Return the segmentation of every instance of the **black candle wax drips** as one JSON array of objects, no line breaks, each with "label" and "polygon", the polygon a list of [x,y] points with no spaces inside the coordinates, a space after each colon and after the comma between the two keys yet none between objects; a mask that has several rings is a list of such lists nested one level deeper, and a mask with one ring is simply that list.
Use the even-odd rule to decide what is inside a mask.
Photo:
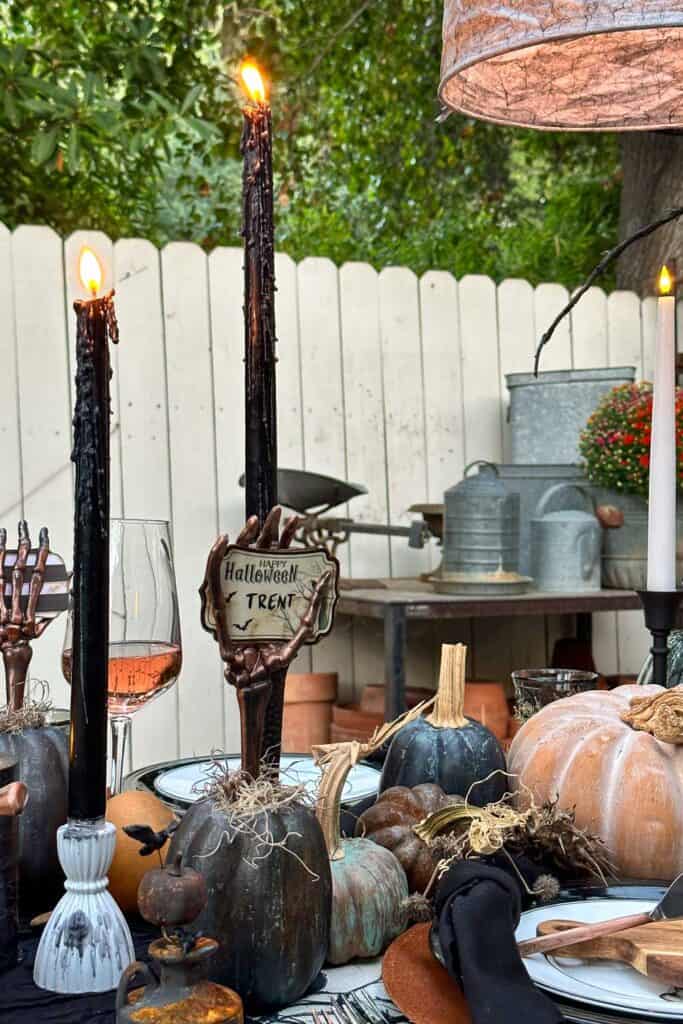
[{"label": "black candle wax drips", "polygon": [[245,409],[246,449],[245,484],[246,516],[257,515],[262,525],[268,513],[277,503],[277,472],[276,365],[273,198],[271,119],[270,108],[264,103],[245,110],[241,149],[244,160],[242,189],[243,223],[242,233],[245,245]]},{"label": "black candle wax drips", "polygon": [[108,646],[109,642],[109,495],[110,381],[112,374],[108,342],[118,342],[118,329],[115,316],[112,293],[104,298],[74,303],[77,319],[76,358],[76,400],[74,413],[72,461],[75,465],[75,495],[72,656],[71,661],[71,721],[68,814],[70,820],[95,821],[104,818],[106,799]]},{"label": "black candle wax drips", "polygon": [[[76,301],[73,306],[77,316],[76,361],[76,399],[73,421],[73,444],[71,460],[76,466],[76,507],[77,522],[84,526],[96,514],[100,532],[108,534],[108,467],[98,440],[105,429],[108,437],[112,403],[103,411],[98,397],[96,366],[94,357],[96,344],[102,345],[103,353],[98,356],[105,359],[107,379],[112,379],[108,342],[119,343],[119,333],[112,293],[98,300]],[[101,318],[104,330],[96,331],[92,329],[97,317]]]}]

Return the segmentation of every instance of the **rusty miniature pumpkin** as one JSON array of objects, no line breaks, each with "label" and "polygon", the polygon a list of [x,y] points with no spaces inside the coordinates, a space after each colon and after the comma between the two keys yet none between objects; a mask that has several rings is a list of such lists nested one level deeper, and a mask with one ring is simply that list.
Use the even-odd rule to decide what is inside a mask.
[{"label": "rusty miniature pumpkin", "polygon": [[558,799],[560,808],[575,811],[577,825],[600,835],[620,876],[671,880],[683,870],[683,831],[681,827],[681,804],[683,800],[683,687],[666,690],[656,686],[624,685],[609,691],[591,691],[551,703],[529,719],[518,732],[509,751],[509,770],[516,787],[519,804],[525,803],[525,792],[530,790],[537,803]]},{"label": "rusty miniature pumpkin", "polygon": [[356,835],[364,836],[393,853],[406,872],[410,893],[424,892],[433,874],[435,861],[427,845],[414,832],[414,826],[434,812],[460,798],[447,796],[440,787],[434,784],[426,783],[412,788],[397,786],[384,791],[373,805],[359,816],[356,828]]},{"label": "rusty miniature pumpkin", "polygon": [[143,876],[138,889],[138,905],[141,915],[146,921],[164,929],[188,924],[199,916],[207,900],[207,890],[203,875],[191,868],[182,867],[182,854],[177,854],[172,864],[150,870]]}]

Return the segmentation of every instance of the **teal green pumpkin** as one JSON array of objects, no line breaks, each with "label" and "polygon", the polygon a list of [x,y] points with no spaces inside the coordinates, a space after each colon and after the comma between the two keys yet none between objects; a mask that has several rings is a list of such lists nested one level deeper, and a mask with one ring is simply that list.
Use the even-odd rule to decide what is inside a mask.
[{"label": "teal green pumpkin", "polygon": [[339,845],[340,859],[330,861],[332,877],[332,913],[327,961],[334,965],[344,964],[357,957],[366,958],[378,956],[405,928],[406,920],[403,905],[408,896],[408,886],[405,872],[393,854],[368,839],[342,839]]},{"label": "teal green pumpkin", "polygon": [[340,832],[340,811],[341,795],[346,778],[353,765],[381,745],[404,724],[419,715],[422,710],[421,705],[390,725],[383,726],[366,745],[355,741],[312,748],[316,761],[323,769],[316,809],[327,847],[332,877],[332,906],[328,963],[335,965],[344,964],[357,957],[364,958],[378,956],[407,926],[405,906],[409,893],[406,872],[392,852],[365,838],[342,839]]}]

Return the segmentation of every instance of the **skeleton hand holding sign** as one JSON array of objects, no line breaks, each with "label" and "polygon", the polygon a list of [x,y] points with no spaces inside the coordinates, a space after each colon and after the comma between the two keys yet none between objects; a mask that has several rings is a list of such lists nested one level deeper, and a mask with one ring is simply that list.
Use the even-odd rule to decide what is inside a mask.
[{"label": "skeleton hand holding sign", "polygon": [[[223,535],[215,543],[208,557],[205,579],[200,592],[204,606],[210,601],[215,623],[215,632],[227,682],[235,686],[240,706],[242,755],[242,768],[254,778],[258,777],[261,761],[266,760],[277,766],[279,760],[285,678],[288,667],[302,646],[311,636],[325,590],[332,576],[332,570],[324,571],[312,587],[306,610],[293,634],[286,640],[255,643],[247,641],[236,644],[230,639],[226,601],[222,586],[221,570],[229,545],[228,535]],[[269,514],[260,532],[257,517],[250,517],[237,539],[236,546],[266,552],[288,550],[299,524],[297,516],[287,519],[280,535],[281,508],[275,507]]]},{"label": "skeleton hand holding sign", "polygon": [[40,530],[38,551],[35,563],[31,570],[28,599],[25,610],[22,610],[22,595],[31,543],[26,520],[21,520],[18,527],[18,547],[12,574],[10,608],[6,605],[4,572],[7,553],[6,543],[8,531],[0,528],[0,578],[2,582],[2,599],[0,603],[0,647],[5,667],[8,706],[17,711],[23,705],[25,681],[32,655],[31,641],[43,634],[53,617],[37,618],[38,602],[42,591],[47,561],[50,553],[48,530],[44,527]]}]

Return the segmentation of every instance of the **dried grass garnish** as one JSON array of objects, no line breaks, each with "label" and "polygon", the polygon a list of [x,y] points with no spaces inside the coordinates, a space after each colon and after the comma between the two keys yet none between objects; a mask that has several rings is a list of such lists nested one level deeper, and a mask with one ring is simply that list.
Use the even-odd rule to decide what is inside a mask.
[{"label": "dried grass garnish", "polygon": [[47,682],[38,680],[31,680],[31,689],[35,688],[40,692],[35,699],[25,699],[22,707],[18,709],[12,709],[9,705],[0,710],[0,734],[18,734],[30,729],[37,729],[45,727],[48,714],[52,707],[52,703],[49,699],[49,687]]},{"label": "dried grass garnish", "polygon": [[574,874],[596,877],[605,885],[607,876],[615,874],[606,845],[597,835],[576,826],[574,812],[560,809],[556,801],[537,806],[531,793],[527,791],[528,809],[520,810],[512,806],[512,795],[507,793],[500,801],[481,807],[475,807],[466,802],[462,805],[443,808],[415,826],[414,831],[430,848],[438,861],[437,873],[440,877],[454,861],[488,856],[501,852],[512,858],[521,854],[536,863],[546,865],[563,875]]},{"label": "dried grass garnish", "polygon": [[279,840],[275,840],[270,824],[270,814],[291,805],[313,806],[313,800],[304,783],[290,784],[281,783],[279,769],[264,762],[257,780],[244,771],[227,772],[224,758],[218,754],[212,754],[213,766],[211,777],[204,789],[204,793],[227,818],[228,826],[222,833],[217,846],[202,857],[210,857],[217,853],[224,840],[229,846],[238,835],[252,839],[253,852],[241,859],[254,869],[276,849],[280,849],[298,861],[314,881],[320,878],[288,844],[291,838],[301,838],[301,832],[289,831]]}]

